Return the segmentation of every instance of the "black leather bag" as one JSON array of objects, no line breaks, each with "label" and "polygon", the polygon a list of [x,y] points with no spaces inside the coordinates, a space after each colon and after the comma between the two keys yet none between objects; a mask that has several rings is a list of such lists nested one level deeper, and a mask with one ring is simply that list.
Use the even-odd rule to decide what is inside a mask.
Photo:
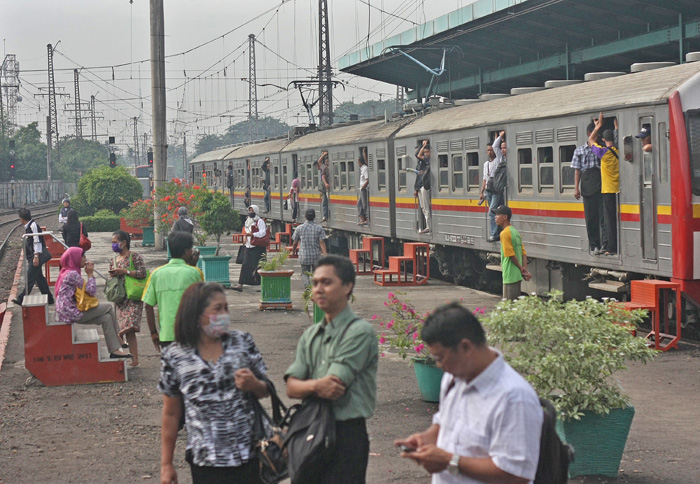
[{"label": "black leather bag", "polygon": [[235,262],[237,264],[243,264],[245,255],[245,251],[246,249],[245,245],[241,245],[239,248],[237,256]]},{"label": "black leather bag", "polygon": [[289,410],[294,412],[291,418],[283,447],[288,456],[288,469],[292,484],[313,484],[319,481],[324,474],[336,442],[335,421],[331,401],[315,397],[308,397],[300,403],[294,406]]},{"label": "black leather bag", "polygon": [[39,264],[42,265],[46,263],[50,260],[51,260],[52,256],[48,249],[46,248],[45,247],[39,255]]},{"label": "black leather bag", "polygon": [[266,380],[272,404],[273,415],[272,419],[255,396],[250,396],[254,409],[253,436],[253,449],[259,464],[259,478],[265,484],[276,484],[288,477],[287,462],[282,448],[283,444],[284,434],[282,427],[286,419],[286,408],[279,398],[272,382]]}]

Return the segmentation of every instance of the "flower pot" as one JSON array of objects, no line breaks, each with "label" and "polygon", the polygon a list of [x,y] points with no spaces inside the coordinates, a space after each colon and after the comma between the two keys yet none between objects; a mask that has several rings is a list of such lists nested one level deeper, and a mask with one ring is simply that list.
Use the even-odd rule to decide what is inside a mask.
[{"label": "flower pot", "polygon": [[154,227],[143,227],[142,230],[143,234],[142,245],[143,247],[150,246],[154,246],[155,244]]},{"label": "flower pot", "polygon": [[439,402],[440,390],[440,385],[443,374],[443,370],[433,363],[429,363],[426,359],[414,358],[413,365],[422,399],[427,402],[435,403]]},{"label": "flower pot", "polygon": [[258,270],[261,280],[261,296],[260,309],[272,309],[277,308],[292,309],[291,290],[291,276],[295,272],[291,270],[271,271]]},{"label": "flower pot", "polygon": [[216,246],[195,246],[194,248],[200,251],[200,257],[197,263],[197,267],[201,270],[203,270],[202,256],[214,256],[216,253]]},{"label": "flower pot", "polygon": [[584,475],[599,475],[617,477],[622,456],[631,424],[635,411],[633,406],[612,409],[608,415],[601,415],[588,412],[579,420],[573,420],[566,422],[557,420],[556,429],[561,439],[574,446],[575,460],[569,467],[569,478]]},{"label": "flower pot", "polygon": [[202,270],[204,274],[205,281],[210,282],[216,282],[226,287],[230,287],[229,267],[229,263],[231,256],[225,256],[206,255],[200,256],[199,260],[202,264]]}]

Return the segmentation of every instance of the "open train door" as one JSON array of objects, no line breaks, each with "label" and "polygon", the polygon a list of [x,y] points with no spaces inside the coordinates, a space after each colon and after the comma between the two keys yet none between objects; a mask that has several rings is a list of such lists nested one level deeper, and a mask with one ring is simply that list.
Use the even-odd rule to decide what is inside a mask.
[{"label": "open train door", "polygon": [[637,129],[639,135],[648,132],[650,139],[633,137],[634,147],[634,152],[642,154],[638,158],[641,162],[640,204],[639,208],[641,235],[640,241],[643,260],[657,260],[658,229],[657,218],[657,193],[659,177],[658,169],[659,165],[659,155],[661,151],[667,152],[661,149],[666,142],[665,132],[662,138],[657,135],[661,132],[657,127],[653,116],[640,116]]}]

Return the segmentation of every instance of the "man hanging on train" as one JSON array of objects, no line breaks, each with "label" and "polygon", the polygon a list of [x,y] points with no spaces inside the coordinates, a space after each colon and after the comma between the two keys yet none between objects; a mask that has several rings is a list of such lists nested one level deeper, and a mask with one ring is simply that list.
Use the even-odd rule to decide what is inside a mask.
[{"label": "man hanging on train", "polygon": [[490,226],[490,233],[489,242],[495,242],[499,240],[498,234],[500,229],[496,223],[494,210],[504,204],[504,195],[503,190],[497,190],[494,177],[501,162],[505,162],[505,157],[506,153],[505,146],[505,130],[500,132],[493,144],[487,146],[487,153],[488,159],[485,163],[483,180],[480,193],[480,200],[486,199],[488,203]]},{"label": "man hanging on train", "polygon": [[596,156],[600,159],[601,167],[601,190],[603,201],[603,217],[606,245],[601,250],[604,255],[611,256],[617,255],[617,196],[619,192],[619,155],[617,147],[617,137],[618,127],[616,117],[614,130],[607,129],[603,131],[604,147],[597,143],[598,134],[603,125],[603,112],[595,122],[595,127],[588,140],[589,145]]},{"label": "man hanging on train", "polygon": [[323,218],[322,218],[321,223],[325,222],[330,218],[329,207],[330,175],[329,168],[329,159],[327,150],[323,150],[317,163],[319,170],[319,190],[321,194],[321,202]]},{"label": "man hanging on train", "polygon": [[424,234],[430,233],[431,204],[430,197],[431,182],[430,165],[430,150],[429,139],[423,140],[419,150],[417,151],[416,156],[418,163],[416,170],[418,171],[414,187],[414,197],[417,197],[425,220],[425,228],[417,232]]},{"label": "man hanging on train", "polygon": [[652,152],[653,148],[651,138],[651,124],[645,123],[642,127],[640,131],[636,136],[638,138],[642,140],[642,148],[643,152],[648,153]]},{"label": "man hanging on train", "polygon": [[[590,252],[594,255],[599,255],[602,248],[606,246],[605,233],[602,226],[603,218],[603,200],[601,192],[601,181],[600,160],[593,152],[587,143],[576,148],[571,161],[571,166],[575,171],[575,186],[574,195],[577,200],[582,198]],[[587,136],[590,137],[596,125],[592,122],[587,126]]]}]

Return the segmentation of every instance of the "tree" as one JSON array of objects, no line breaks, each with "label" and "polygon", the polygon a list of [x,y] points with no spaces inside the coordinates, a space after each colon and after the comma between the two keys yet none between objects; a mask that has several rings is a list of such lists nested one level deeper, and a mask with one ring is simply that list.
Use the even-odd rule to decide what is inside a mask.
[{"label": "tree", "polygon": [[80,178],[78,185],[78,194],[71,203],[81,215],[90,215],[101,209],[108,209],[117,214],[123,208],[142,197],[142,187],[139,181],[127,172],[125,168],[120,166],[113,168],[103,165],[91,170]]},{"label": "tree", "polygon": [[217,135],[205,135],[201,138],[200,138],[196,145],[195,156],[215,150],[220,147],[224,145],[221,137]]},{"label": "tree", "polygon": [[[21,180],[37,180],[46,178],[46,145],[41,142],[41,134],[38,129],[38,124],[35,122],[23,127],[19,128],[11,139],[15,141],[15,153],[16,179]],[[3,178],[9,179],[9,173],[7,172],[9,165],[9,152],[3,148]],[[3,147],[9,146],[6,140]]]},{"label": "tree", "polygon": [[215,150],[224,146],[229,145],[256,140],[271,138],[287,134],[291,127],[275,118],[269,117],[262,117],[255,121],[245,120],[232,125],[227,129],[226,133],[220,136],[216,135],[204,135],[196,144],[195,156]]},{"label": "tree", "polygon": [[240,229],[241,223],[238,211],[233,209],[230,202],[226,196],[219,192],[204,192],[200,200],[198,209],[201,213],[199,220],[200,225],[205,232],[210,235],[214,235],[216,240],[216,255],[218,255],[221,235],[227,231],[234,231]]},{"label": "tree", "polygon": [[61,141],[60,148],[61,158],[60,163],[53,163],[52,170],[55,178],[60,178],[67,182],[77,182],[83,174],[94,168],[102,166],[108,166],[109,160],[109,150],[105,145],[89,140],[70,139]]},{"label": "tree", "polygon": [[396,104],[394,99],[390,99],[385,101],[367,101],[360,104],[356,104],[351,102],[345,102],[335,107],[334,114],[334,121],[348,121],[351,114],[357,115],[359,119],[375,117],[384,115],[385,112],[389,113],[390,115],[396,111]]}]

